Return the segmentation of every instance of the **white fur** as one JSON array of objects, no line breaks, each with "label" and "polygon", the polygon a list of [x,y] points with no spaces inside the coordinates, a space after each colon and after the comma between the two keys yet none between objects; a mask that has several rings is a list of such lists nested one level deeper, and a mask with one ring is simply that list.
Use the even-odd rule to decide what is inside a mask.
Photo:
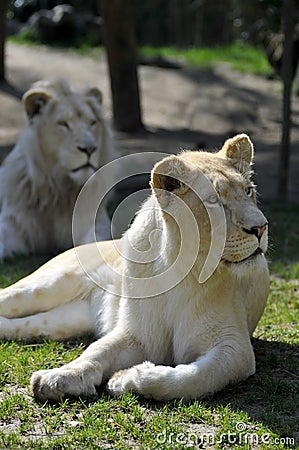
[{"label": "white fur", "polygon": [[[116,396],[130,390],[162,401],[177,397],[190,398],[201,397],[247,377],[255,373],[255,360],[250,338],[264,309],[269,289],[269,276],[266,260],[263,254],[247,259],[259,245],[264,253],[267,249],[267,233],[266,228],[259,242],[255,235],[244,230],[264,226],[266,219],[256,206],[255,197],[247,188],[250,181],[243,173],[252,160],[242,162],[242,174],[235,164],[240,141],[252,145],[248,137],[243,135],[234,137],[227,151],[216,154],[189,152],[167,158],[155,166],[152,173],[153,195],[142,207],[130,229],[120,241],[91,244],[70,250],[52,260],[31,275],[0,293],[0,314],[6,317],[1,337],[32,337],[35,324],[35,335],[44,334],[52,337],[65,337],[92,330],[101,336],[76,360],[59,368],[34,373],[31,380],[31,389],[35,397],[43,402],[48,399],[57,400],[67,395],[91,395],[96,393],[96,387],[108,380],[108,390]],[[210,232],[207,220],[209,204],[205,205],[188,187],[190,180],[195,180],[204,172],[218,191],[227,219],[227,242],[219,265],[207,281],[199,284],[198,278],[206,256]],[[189,230],[190,218],[184,209],[188,206],[199,229],[200,243],[196,258],[185,275],[184,270],[189,263],[187,255],[197,248],[198,241],[193,232],[188,234],[186,244],[188,251],[179,264],[175,265],[183,240],[176,223],[180,223],[181,231]],[[172,177],[176,174],[184,179],[184,184],[175,188],[173,194],[163,189],[167,187],[165,173]],[[60,330],[63,315],[66,330],[63,336]],[[173,269],[170,276],[161,277],[169,268]],[[173,281],[172,288],[165,288],[169,278]],[[78,321],[80,314],[84,322],[79,326]],[[211,196],[207,200],[214,207]],[[97,255],[97,249],[101,254],[101,260]],[[71,307],[75,311],[69,317]]]},{"label": "white fur", "polygon": [[[36,253],[57,252],[72,247],[72,235],[71,224],[73,209],[78,193],[86,181],[94,171],[114,158],[110,128],[104,117],[100,92],[95,88],[86,88],[84,92],[72,91],[64,80],[36,82],[24,96],[24,104],[27,115],[27,125],[18,142],[6,159],[0,169],[0,259],[15,253]],[[99,211],[97,227],[98,239],[110,239],[110,223],[106,210],[106,205],[102,203]],[[84,221],[85,214],[82,210],[81,219],[77,233],[79,244],[94,241],[94,230],[87,227]],[[90,187],[91,201],[106,189],[104,180],[97,178]],[[86,163],[88,156],[77,147],[95,148],[89,159],[94,168],[88,168],[72,171]]]}]

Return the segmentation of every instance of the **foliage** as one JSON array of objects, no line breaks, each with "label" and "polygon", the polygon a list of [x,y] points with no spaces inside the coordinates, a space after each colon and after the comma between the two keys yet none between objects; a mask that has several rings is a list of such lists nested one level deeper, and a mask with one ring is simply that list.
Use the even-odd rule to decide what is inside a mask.
[{"label": "foliage", "polygon": [[[0,383],[1,387],[0,422],[0,447],[18,449],[101,449],[105,448],[122,449],[136,448],[147,449],[184,449],[197,443],[197,448],[206,448],[209,443],[215,448],[253,449],[278,449],[295,448],[294,439],[297,428],[296,412],[299,406],[298,387],[298,336],[296,326],[298,314],[299,240],[297,227],[299,214],[299,206],[287,206],[268,204],[264,209],[269,220],[272,242],[270,253],[272,278],[268,305],[255,333],[253,343],[257,361],[257,372],[254,376],[207,399],[185,403],[178,400],[164,404],[146,400],[130,394],[125,395],[119,399],[112,398],[100,388],[97,397],[85,399],[68,399],[58,404],[36,404],[27,391],[30,374],[37,369],[58,366],[78,356],[90,341],[89,337],[63,343],[43,341],[33,343],[15,342],[2,342],[0,354]],[[8,261],[1,265],[1,286],[9,284],[37,267],[46,257],[23,257]]]},{"label": "foliage", "polygon": [[16,0],[9,0],[8,13],[8,17],[17,19],[21,22],[26,22],[30,17],[33,14],[41,9],[51,9],[59,4],[68,4],[74,7],[78,11],[87,11],[91,12],[95,14],[97,10],[97,0],[86,0],[83,2],[80,0]]},{"label": "foliage", "polygon": [[[280,26],[282,0],[253,0],[249,2],[245,0],[215,0],[211,2],[207,0],[178,0],[174,1],[156,0],[145,0],[141,2],[137,0],[132,0],[134,5],[137,40],[142,45],[164,46],[168,45],[185,47],[190,45],[195,46],[210,46],[227,44],[237,39],[244,39],[254,43],[260,31],[270,30],[277,32]],[[96,15],[101,13],[101,2],[97,0],[46,0],[9,0],[8,16],[24,23],[29,19],[32,14],[42,9],[51,9],[55,6],[62,3],[71,5],[76,12],[88,12]]]},{"label": "foliage", "polygon": [[19,44],[26,45],[48,45],[49,47],[60,48],[65,51],[70,50],[78,50],[82,55],[87,53],[91,55],[97,56],[103,51],[103,47],[98,45],[100,40],[99,36],[88,32],[83,35],[77,35],[75,38],[74,36],[70,38],[60,40],[58,39],[53,42],[44,41],[39,38],[38,34],[34,28],[30,27],[25,27],[16,35],[8,37],[8,41],[15,42]]},{"label": "foliage", "polygon": [[136,19],[137,36],[140,43],[153,46],[169,45],[186,46],[190,45],[199,46],[210,46],[227,44],[236,39],[245,39],[256,43],[256,35],[262,30],[278,31],[281,19],[281,9],[283,0],[216,0],[212,2],[208,0],[179,0],[166,2],[162,0],[146,0],[142,2],[134,0]]}]

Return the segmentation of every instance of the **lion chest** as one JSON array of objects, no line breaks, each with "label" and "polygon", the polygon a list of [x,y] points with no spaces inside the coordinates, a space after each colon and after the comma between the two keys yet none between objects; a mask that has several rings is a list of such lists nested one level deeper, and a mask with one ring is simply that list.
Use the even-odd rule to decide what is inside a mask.
[{"label": "lion chest", "polygon": [[124,309],[121,315],[126,327],[141,344],[145,352],[146,357],[157,364],[174,364],[187,363],[193,361],[205,353],[219,341],[223,332],[223,323],[233,323],[232,318],[227,312],[227,308],[223,308],[220,314],[215,304],[212,300],[210,304],[202,299],[199,293],[182,283],[182,285],[161,296],[149,299],[137,300],[126,300]]}]

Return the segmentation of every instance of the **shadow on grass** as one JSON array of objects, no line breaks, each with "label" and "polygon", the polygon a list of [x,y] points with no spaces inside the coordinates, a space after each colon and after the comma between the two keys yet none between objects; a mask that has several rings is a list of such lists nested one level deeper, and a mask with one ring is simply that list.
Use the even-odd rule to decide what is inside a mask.
[{"label": "shadow on grass", "polygon": [[43,264],[55,255],[19,255],[14,257],[8,258],[1,262],[0,263],[0,287],[4,288],[16,282],[20,279],[28,275],[37,269]]},{"label": "shadow on grass", "polygon": [[264,202],[262,209],[266,216],[269,222],[269,249],[267,255],[271,262],[275,263],[278,261],[284,264],[295,263],[299,263],[299,235],[298,231],[299,215],[299,204],[283,204],[279,202],[270,201],[268,202]]},{"label": "shadow on grass", "polygon": [[282,436],[293,437],[297,430],[298,420],[299,397],[298,393],[299,383],[298,373],[299,369],[298,358],[299,354],[299,350],[298,346],[288,344],[279,342],[271,342],[258,339],[253,339],[253,345],[256,357],[256,374],[241,383],[228,387],[214,396],[210,404],[215,405],[220,404],[225,405],[229,404],[232,409],[245,411],[251,419],[262,422],[274,432]]}]

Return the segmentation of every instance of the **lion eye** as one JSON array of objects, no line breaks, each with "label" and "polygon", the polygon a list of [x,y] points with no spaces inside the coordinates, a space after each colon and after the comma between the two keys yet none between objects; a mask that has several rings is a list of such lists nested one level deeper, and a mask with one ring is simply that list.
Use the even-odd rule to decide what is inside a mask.
[{"label": "lion eye", "polygon": [[96,125],[97,121],[96,120],[92,120],[90,123],[90,124],[92,127]]},{"label": "lion eye", "polygon": [[64,128],[68,129],[70,128],[68,122],[64,121],[60,121],[59,120],[58,125]]},{"label": "lion eye", "polygon": [[254,191],[254,187],[253,186],[249,186],[245,188],[245,192],[248,197],[252,197]]}]

